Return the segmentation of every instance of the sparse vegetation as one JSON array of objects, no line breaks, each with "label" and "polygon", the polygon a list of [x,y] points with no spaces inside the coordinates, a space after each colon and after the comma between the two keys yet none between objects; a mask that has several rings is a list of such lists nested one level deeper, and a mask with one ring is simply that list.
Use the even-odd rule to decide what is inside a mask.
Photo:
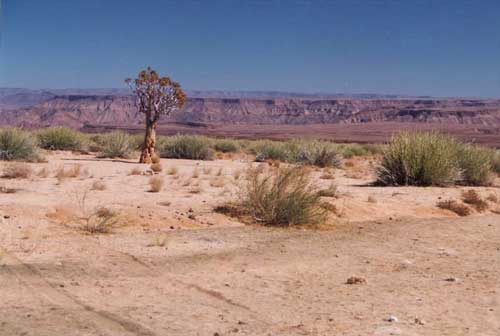
[{"label": "sparse vegetation", "polygon": [[34,137],[29,133],[17,128],[4,128],[0,130],[0,160],[6,160],[39,161],[40,158],[36,141]]},{"label": "sparse vegetation", "polygon": [[164,182],[163,178],[159,176],[154,176],[150,178],[149,182],[150,188],[150,192],[159,192],[162,190],[164,183]]},{"label": "sparse vegetation", "polygon": [[450,200],[439,201],[436,206],[442,209],[450,210],[460,216],[467,216],[471,214],[472,212],[470,208],[466,205],[455,200],[450,199]]},{"label": "sparse vegetation", "polygon": [[280,168],[270,173],[264,174],[254,169],[248,169],[246,183],[242,189],[240,206],[256,221],[267,225],[286,226],[300,224],[309,224],[321,222],[326,218],[326,213],[325,209],[321,207],[321,203],[317,188],[310,182],[309,170],[299,167],[292,168]]},{"label": "sparse vegetation", "polygon": [[479,212],[482,212],[488,209],[488,203],[481,197],[477,191],[471,189],[466,191],[462,193],[462,198],[463,202],[470,205]]},{"label": "sparse vegetation", "polygon": [[55,176],[58,180],[62,180],[66,178],[75,178],[80,176],[83,172],[81,166],[82,165],[76,164],[68,168],[66,168],[62,166],[58,168],[55,174]]},{"label": "sparse vegetation", "polygon": [[99,154],[99,157],[108,158],[130,158],[132,153],[132,147],[129,140],[130,140],[129,135],[124,132],[116,131],[102,135],[99,139],[101,151]]},{"label": "sparse vegetation", "polygon": [[33,173],[32,167],[29,165],[25,163],[19,162],[14,162],[16,163],[12,163],[6,164],[4,165],[2,171],[2,176],[3,178],[14,179],[26,179],[30,177]]},{"label": "sparse vegetation", "polygon": [[37,134],[38,140],[40,147],[45,149],[52,150],[68,150],[79,151],[83,149],[84,139],[82,134],[69,128],[65,127],[51,127],[40,130]]},{"label": "sparse vegetation", "polygon": [[214,156],[214,152],[212,148],[210,148],[210,143],[209,139],[201,136],[183,135],[178,135],[172,137],[162,138],[159,144],[159,152],[161,157],[168,158],[182,159],[203,160],[212,160]]},{"label": "sparse vegetation", "polygon": [[116,212],[104,207],[100,207],[93,212],[89,215],[82,218],[83,221],[82,230],[90,234],[94,234],[111,233],[112,229],[116,224],[118,219],[118,215]]}]

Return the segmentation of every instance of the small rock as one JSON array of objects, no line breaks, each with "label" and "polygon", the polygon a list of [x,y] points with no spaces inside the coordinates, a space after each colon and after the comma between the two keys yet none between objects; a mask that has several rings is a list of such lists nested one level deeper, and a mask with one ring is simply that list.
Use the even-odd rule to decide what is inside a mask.
[{"label": "small rock", "polygon": [[351,277],[346,280],[346,284],[352,285],[355,284],[366,284],[366,279],[359,277],[354,276],[352,277]]},{"label": "small rock", "polygon": [[451,282],[457,282],[458,280],[458,279],[454,277],[451,277],[444,279],[444,281]]},{"label": "small rock", "polygon": [[8,215],[4,215],[3,217],[4,219],[8,219],[11,217]]},{"label": "small rock", "polygon": [[385,321],[393,323],[392,322],[398,323],[396,322],[399,322],[398,318],[396,316],[392,315],[389,316],[389,317],[385,319]]}]

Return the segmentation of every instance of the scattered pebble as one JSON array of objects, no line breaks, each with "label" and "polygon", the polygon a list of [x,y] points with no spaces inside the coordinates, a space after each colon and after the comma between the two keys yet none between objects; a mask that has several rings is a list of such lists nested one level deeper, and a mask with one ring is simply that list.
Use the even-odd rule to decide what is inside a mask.
[{"label": "scattered pebble", "polygon": [[389,316],[389,317],[385,319],[385,321],[393,323],[391,322],[395,322],[395,323],[399,322],[399,320],[396,316],[392,315]]}]

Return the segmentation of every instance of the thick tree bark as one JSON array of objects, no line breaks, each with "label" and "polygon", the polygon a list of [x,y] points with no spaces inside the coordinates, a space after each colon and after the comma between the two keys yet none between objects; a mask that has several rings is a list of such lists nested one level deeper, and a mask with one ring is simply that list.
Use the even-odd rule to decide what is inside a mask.
[{"label": "thick tree bark", "polygon": [[158,123],[151,121],[147,116],[146,121],[146,131],[144,141],[142,148],[142,152],[140,158],[140,163],[151,163],[152,159],[151,159],[155,151],[156,135],[156,124]]}]

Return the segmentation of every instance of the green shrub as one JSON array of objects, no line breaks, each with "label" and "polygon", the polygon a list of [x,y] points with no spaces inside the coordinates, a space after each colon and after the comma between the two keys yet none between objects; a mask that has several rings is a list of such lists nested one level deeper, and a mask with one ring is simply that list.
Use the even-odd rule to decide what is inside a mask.
[{"label": "green shrub", "polygon": [[73,150],[77,151],[83,149],[84,138],[82,134],[69,128],[63,127],[51,127],[40,130],[37,135],[40,147],[45,149],[52,150]]},{"label": "green shrub", "polygon": [[493,156],[492,168],[495,173],[500,174],[500,151],[495,151],[494,155]]},{"label": "green shrub", "polygon": [[351,144],[344,144],[339,146],[339,151],[340,150],[344,158],[351,158],[355,156],[360,156],[377,155],[383,153],[383,146],[375,144],[358,144],[355,143]]},{"label": "green shrub", "polygon": [[378,183],[382,185],[415,185],[420,186],[439,185],[439,186],[452,184],[458,180],[460,176],[460,172],[457,161],[457,149],[458,143],[451,137],[434,133],[414,133],[403,132],[391,140],[391,142],[385,150],[383,160],[381,166],[378,170]]},{"label": "green shrub", "polygon": [[17,128],[4,128],[0,130],[0,160],[15,160],[36,161],[40,159],[36,139],[29,133]]},{"label": "green shrub", "polygon": [[336,145],[330,142],[317,140],[310,141],[296,140],[284,145],[288,153],[288,161],[294,163],[299,163],[312,165],[320,167],[339,167],[341,162],[339,153]]},{"label": "green shrub", "polygon": [[293,168],[280,168],[267,173],[263,173],[257,169],[250,169],[247,173],[246,183],[241,192],[241,208],[255,220],[268,225],[285,226],[300,224],[311,224],[320,222],[325,220],[327,212],[322,206],[320,199],[321,197],[316,188],[310,181],[309,171],[303,167],[295,167]]},{"label": "green shrub", "polygon": [[227,153],[231,152],[232,153],[237,152],[241,149],[240,148],[238,141],[230,139],[222,139],[218,140],[215,140],[214,148],[215,150],[220,152]]},{"label": "green shrub", "polygon": [[457,155],[458,165],[461,172],[460,182],[465,185],[484,186],[491,184],[491,175],[493,168],[494,153],[491,149],[467,144],[458,146]]},{"label": "green shrub", "polygon": [[144,142],[145,135],[143,134],[132,134],[134,135],[130,135],[129,138],[130,145],[133,150],[141,150]]},{"label": "green shrub", "polygon": [[250,153],[255,155],[257,162],[262,162],[268,160],[272,160],[287,161],[289,154],[285,147],[283,142],[274,141],[266,140],[258,140],[253,142],[249,145],[248,150]]},{"label": "green shrub", "polygon": [[130,158],[133,151],[130,142],[130,138],[128,134],[120,131],[115,131],[110,133],[104,134],[95,139],[99,145],[100,149],[99,157],[110,158]]},{"label": "green shrub", "polygon": [[202,136],[182,135],[175,136],[162,138],[157,147],[161,157],[168,158],[203,160],[212,160],[214,153],[210,146],[210,139]]}]

